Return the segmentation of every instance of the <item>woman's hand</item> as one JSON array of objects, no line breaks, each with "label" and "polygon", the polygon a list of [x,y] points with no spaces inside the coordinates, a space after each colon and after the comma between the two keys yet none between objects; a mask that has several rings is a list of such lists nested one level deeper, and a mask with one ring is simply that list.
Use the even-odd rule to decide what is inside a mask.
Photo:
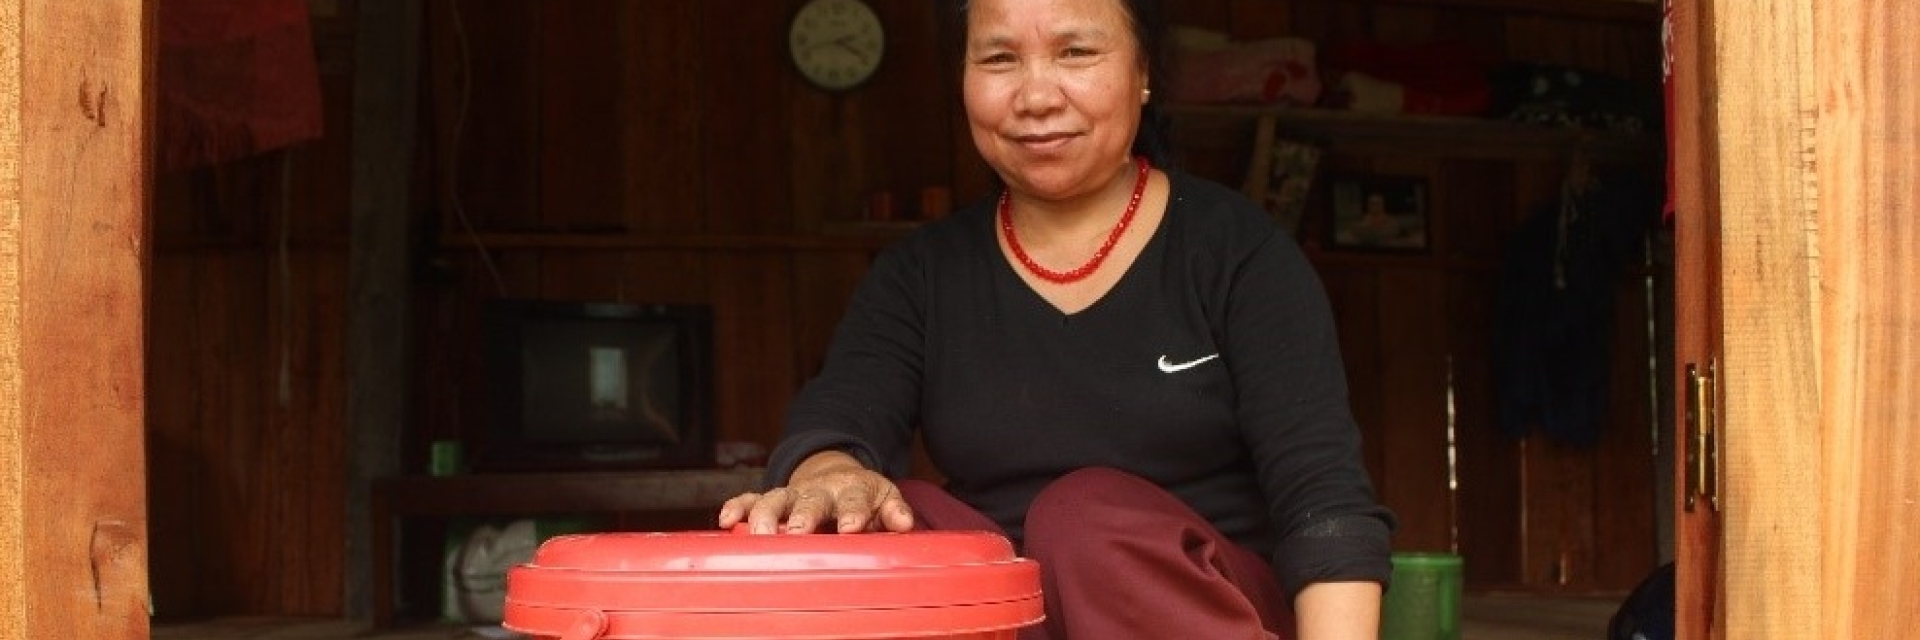
[{"label": "woman's hand", "polygon": [[864,467],[855,458],[843,452],[830,450],[814,454],[797,466],[786,486],[759,493],[745,493],[728,500],[721,508],[718,519],[719,528],[729,529],[745,521],[750,532],[756,534],[814,532],[822,522],[833,521],[836,532],[847,533],[882,530],[907,531],[913,527],[913,514],[895,484],[884,476]]}]

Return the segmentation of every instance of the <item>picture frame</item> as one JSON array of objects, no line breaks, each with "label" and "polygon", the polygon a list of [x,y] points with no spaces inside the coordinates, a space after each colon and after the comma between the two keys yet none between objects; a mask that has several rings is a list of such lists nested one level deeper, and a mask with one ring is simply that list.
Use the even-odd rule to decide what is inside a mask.
[{"label": "picture frame", "polygon": [[1380,175],[1343,175],[1331,177],[1328,182],[1332,212],[1327,241],[1332,248],[1346,250],[1418,253],[1428,251],[1430,243],[1430,213],[1428,184],[1424,178]]},{"label": "picture frame", "polygon": [[1258,199],[1263,208],[1273,217],[1278,225],[1290,235],[1299,236],[1302,223],[1309,205],[1309,196],[1318,174],[1318,165],[1324,153],[1322,148],[1306,142],[1282,138],[1272,139],[1266,153],[1265,181],[1260,185]]}]

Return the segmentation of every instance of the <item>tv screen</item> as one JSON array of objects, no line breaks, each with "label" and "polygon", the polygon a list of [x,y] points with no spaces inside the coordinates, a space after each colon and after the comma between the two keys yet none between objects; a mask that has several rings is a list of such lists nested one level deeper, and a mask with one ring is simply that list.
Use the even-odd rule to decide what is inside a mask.
[{"label": "tv screen", "polygon": [[524,300],[492,300],[485,307],[486,376],[489,381],[489,428],[472,464],[479,470],[517,471],[679,467],[706,466],[712,461],[710,311],[706,306]]}]

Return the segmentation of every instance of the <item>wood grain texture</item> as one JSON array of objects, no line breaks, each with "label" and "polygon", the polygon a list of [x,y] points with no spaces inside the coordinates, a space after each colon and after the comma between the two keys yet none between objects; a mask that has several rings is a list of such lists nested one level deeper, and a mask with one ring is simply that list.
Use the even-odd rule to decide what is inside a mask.
[{"label": "wood grain texture", "polygon": [[[1912,8],[1892,3],[1721,3],[1711,3],[1706,14],[1685,16],[1711,28],[1682,51],[1677,69],[1703,71],[1675,94],[1684,117],[1701,108],[1699,127],[1680,129],[1681,166],[1702,172],[1682,182],[1682,205],[1702,205],[1704,231],[1682,234],[1681,255],[1713,266],[1724,292],[1704,291],[1724,315],[1682,313],[1682,350],[1718,338],[1725,344],[1724,540],[1695,514],[1685,514],[1680,587],[1685,637],[1884,637],[1910,630],[1915,618],[1899,601],[1916,584],[1910,555],[1896,551],[1913,542],[1916,485],[1911,467],[1914,379],[1907,370],[1914,359],[1914,229],[1898,212],[1917,198],[1915,169],[1904,155],[1915,141],[1914,45],[1894,27],[1915,18]],[[1681,302],[1701,288],[1682,277]]]},{"label": "wood grain texture", "polygon": [[618,127],[619,152],[615,157],[624,189],[622,219],[624,227],[641,232],[697,232],[706,230],[700,186],[712,173],[707,169],[724,160],[723,150],[705,143],[704,127],[719,126],[716,110],[687,107],[699,104],[701,85],[727,75],[726,66],[708,61],[697,49],[704,39],[719,37],[711,24],[703,21],[697,5],[687,2],[618,2],[618,107],[609,126]]},{"label": "wood grain texture", "polygon": [[[781,106],[794,98],[797,76],[787,61],[788,12],[768,10],[766,0],[701,0],[698,23],[703,34],[695,53],[707,71],[702,75],[694,108],[709,109],[710,117],[699,132],[705,151],[700,215],[708,232],[723,233],[793,231],[792,197],[782,178],[799,162],[811,161],[793,156],[789,145],[794,124]],[[647,156],[650,163],[679,161],[674,158]],[[648,170],[644,164],[627,170]]]},{"label": "wood grain texture", "polygon": [[434,160],[446,185],[441,191],[438,220],[442,229],[464,231],[469,226],[492,230],[508,225],[530,225],[529,212],[538,211],[540,180],[539,165],[540,107],[537,14],[543,4],[514,0],[437,0],[428,7],[432,86],[439,89],[430,98],[439,156]]},{"label": "wood grain texture", "polygon": [[[887,26],[887,56],[868,89],[849,99],[863,102],[865,119],[845,123],[861,133],[863,151],[857,158],[864,160],[868,173],[868,192],[886,192],[894,198],[897,218],[920,219],[919,194],[927,187],[951,187],[953,174],[950,126],[962,120],[959,77],[960,49],[943,35],[943,18],[937,9],[946,3],[917,0],[874,0],[871,4]],[[913,157],[913,162],[887,161]]]},{"label": "wood grain texture", "polygon": [[539,212],[541,228],[554,231],[596,232],[624,228],[624,165],[620,162],[623,124],[628,121],[621,109],[621,53],[619,3],[612,0],[578,0],[565,3],[534,3],[539,9],[534,21],[537,45],[539,148]]},{"label": "wood grain texture", "polygon": [[795,345],[791,315],[795,302],[791,257],[733,253],[715,262],[709,274],[716,308],[714,335],[717,414],[721,427],[716,434],[717,439],[767,443],[776,442],[783,424],[788,400],[795,390]]},{"label": "wood grain texture", "polygon": [[1504,252],[1505,233],[1487,233],[1486,229],[1505,229],[1522,219],[1519,208],[1536,203],[1519,203],[1510,197],[1488,197],[1493,194],[1513,193],[1515,177],[1511,164],[1496,161],[1450,160],[1441,164],[1434,180],[1435,190],[1431,197],[1435,207],[1447,213],[1444,218],[1436,220],[1432,233],[1438,246],[1445,247],[1443,256],[1491,262],[1499,260]]},{"label": "wood grain texture", "polygon": [[[1675,236],[1675,370],[1682,373],[1689,364],[1705,370],[1717,368],[1721,352],[1722,313],[1719,299],[1721,248],[1718,148],[1713,144],[1720,132],[1715,107],[1718,52],[1711,3],[1674,2],[1667,26],[1672,103],[1670,148],[1674,210],[1672,220]],[[1681,450],[1673,456],[1676,491],[1670,508],[1676,515],[1675,555],[1676,571],[1676,637],[1685,640],[1725,638],[1726,601],[1720,587],[1722,578],[1721,516],[1712,506],[1688,506],[1686,450],[1694,447],[1682,438]],[[1688,416],[1688,402],[1676,402],[1671,416],[1683,435]],[[1682,375],[1675,375],[1664,387],[1673,397],[1684,399],[1687,387]]]},{"label": "wood grain texture", "polygon": [[1521,576],[1524,583],[1537,589],[1553,591],[1591,587],[1582,583],[1590,578],[1583,571],[1591,559],[1594,547],[1590,524],[1594,511],[1594,489],[1590,477],[1594,457],[1591,451],[1565,445],[1546,437],[1530,437],[1522,444],[1523,528],[1527,533]]},{"label": "wood grain texture", "polygon": [[1363,435],[1363,455],[1377,494],[1388,481],[1386,461],[1386,434],[1381,430],[1389,397],[1378,381],[1381,377],[1382,361],[1385,357],[1380,345],[1379,277],[1371,268],[1322,267],[1320,277],[1325,287],[1336,325],[1339,329],[1338,337],[1347,379],[1349,404]]},{"label": "wood grain texture", "polygon": [[795,303],[792,320],[796,349],[792,384],[795,389],[818,372],[825,359],[827,347],[860,279],[874,256],[871,251],[799,255],[794,258]]},{"label": "wood grain texture", "polygon": [[1498,399],[1494,384],[1493,366],[1486,354],[1492,345],[1493,305],[1497,284],[1490,273],[1470,272],[1449,274],[1447,319],[1453,351],[1457,463],[1459,488],[1457,493],[1458,551],[1466,561],[1464,568],[1467,583],[1477,588],[1502,590],[1523,588],[1522,557],[1531,544],[1521,519],[1527,515],[1522,502],[1526,489],[1523,481],[1521,440],[1511,437],[1498,427]]},{"label": "wood grain texture", "polygon": [[1450,551],[1453,547],[1452,495],[1448,487],[1445,394],[1449,342],[1446,323],[1433,320],[1445,316],[1445,273],[1413,269],[1380,269],[1377,308],[1379,332],[1374,338],[1379,345],[1378,375],[1368,381],[1379,386],[1382,403],[1379,423],[1370,426],[1383,447],[1381,499],[1401,520],[1394,538],[1394,549],[1413,551]]},{"label": "wood grain texture", "polygon": [[1658,465],[1654,444],[1658,429],[1667,428],[1653,417],[1656,409],[1648,388],[1656,377],[1650,369],[1649,318],[1645,276],[1634,274],[1620,279],[1614,292],[1611,347],[1607,376],[1608,408],[1602,440],[1595,451],[1590,480],[1595,492],[1592,527],[1595,546],[1591,564],[1581,569],[1597,592],[1628,589],[1641,583],[1661,561],[1655,527],[1656,511],[1667,508],[1656,491],[1657,478],[1667,470]]},{"label": "wood grain texture", "polygon": [[151,482],[149,500],[154,606],[161,617],[258,610],[333,614],[341,611],[346,550],[340,544],[345,530],[345,298],[352,111],[341,103],[351,92],[352,78],[337,72],[322,75],[328,136],[301,148],[156,177],[151,215],[155,238],[149,322],[147,441]]},{"label": "wood grain texture", "polygon": [[1920,306],[1920,262],[1913,249],[1920,246],[1920,227],[1910,215],[1920,200],[1920,173],[1911,154],[1920,144],[1920,48],[1905,26],[1920,23],[1920,7],[1908,1],[1846,0],[1813,4],[1814,109],[1818,120],[1814,175],[1818,188],[1817,242],[1820,409],[1823,438],[1822,475],[1821,616],[1823,630],[1834,637],[1894,637],[1910,634],[1920,618],[1906,603],[1920,590],[1920,561],[1908,551],[1920,545],[1920,472],[1913,455],[1920,447],[1912,426],[1920,423]]},{"label": "wood grain texture", "polygon": [[147,238],[144,212],[149,194],[148,166],[150,97],[146,61],[151,52],[149,15],[142,3],[0,2],[0,119],[0,346],[0,467],[0,585],[0,638],[82,637],[129,640],[147,637],[148,558],[143,433]]},{"label": "wood grain texture", "polygon": [[1808,512],[1821,499],[1821,446],[1820,417],[1819,379],[1804,373],[1818,366],[1819,329],[1816,317],[1818,267],[1810,230],[1815,222],[1807,180],[1811,122],[1799,81],[1813,72],[1805,2],[1716,2],[1711,13],[1717,77],[1709,89],[1716,97],[1711,114],[1719,127],[1713,144],[1718,163],[1722,256],[1720,269],[1723,340],[1721,438],[1724,540],[1725,638],[1816,637],[1829,632],[1821,623],[1821,520]]},{"label": "wood grain texture", "polygon": [[[25,397],[26,364],[22,356],[23,311],[27,289],[21,274],[25,244],[23,189],[23,117],[17,108],[0,109],[0,400],[0,454],[0,636],[24,638],[30,629],[29,595],[37,593],[29,587],[29,549],[24,537],[30,503],[26,492],[27,462],[25,408],[20,399]],[[0,2],[0,67],[0,99],[8,105],[18,104],[23,93],[23,2]]]}]

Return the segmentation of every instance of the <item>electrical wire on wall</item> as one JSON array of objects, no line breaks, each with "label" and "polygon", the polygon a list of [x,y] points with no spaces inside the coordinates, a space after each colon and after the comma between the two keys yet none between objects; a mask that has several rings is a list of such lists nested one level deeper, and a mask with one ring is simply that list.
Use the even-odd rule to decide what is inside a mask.
[{"label": "electrical wire on wall", "polygon": [[491,252],[469,219],[461,201],[460,152],[471,97],[472,75],[470,46],[458,2],[447,2],[458,53],[456,74],[457,100],[446,163],[448,174],[448,206],[462,230],[473,244],[483,265],[501,297],[507,297],[505,281],[492,258]]},{"label": "electrical wire on wall", "polygon": [[291,189],[295,147],[287,147],[280,152],[280,166],[278,202],[276,208],[277,227],[275,256],[276,272],[279,283],[278,353],[279,359],[277,370],[278,383],[276,397],[280,409],[287,409],[292,403],[291,336],[293,312],[291,267],[290,262],[291,208]]}]

